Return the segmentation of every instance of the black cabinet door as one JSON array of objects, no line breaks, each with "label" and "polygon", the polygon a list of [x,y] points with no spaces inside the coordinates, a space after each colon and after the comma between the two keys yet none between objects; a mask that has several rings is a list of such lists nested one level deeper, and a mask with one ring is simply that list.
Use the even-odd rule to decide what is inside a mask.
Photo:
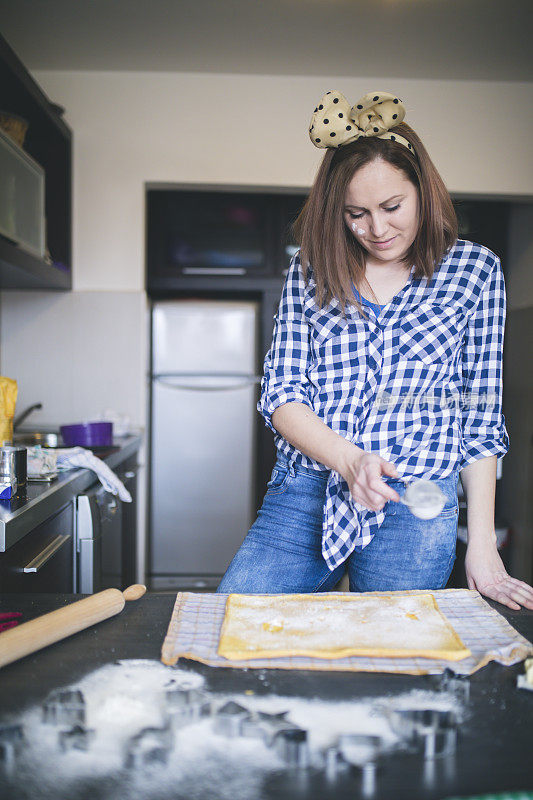
[{"label": "black cabinet door", "polygon": [[122,589],[136,582],[137,546],[137,510],[138,474],[137,453],[124,462],[117,470],[117,474],[122,481],[132,497],[132,503],[122,503]]},{"label": "black cabinet door", "polygon": [[37,527],[4,553],[0,555],[0,592],[13,593],[24,592],[73,593],[74,543],[74,505],[70,503]]},{"label": "black cabinet door", "polygon": [[[0,109],[24,119],[28,124],[22,150],[37,162],[44,171],[45,212],[44,223],[47,254],[43,257],[39,254],[21,247],[9,238],[0,236],[0,287],[4,289],[67,290],[71,288],[71,250],[72,134],[69,128],[5,40],[0,35]],[[17,192],[25,195],[29,204],[32,200],[25,186],[19,186]],[[5,182],[3,173],[0,180]]]}]

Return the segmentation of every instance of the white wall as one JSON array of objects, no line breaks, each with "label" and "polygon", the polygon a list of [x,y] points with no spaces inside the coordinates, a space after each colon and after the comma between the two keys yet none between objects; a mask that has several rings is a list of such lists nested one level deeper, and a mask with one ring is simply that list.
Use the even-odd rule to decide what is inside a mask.
[{"label": "white wall", "polygon": [[353,102],[375,87],[398,93],[407,105],[407,120],[421,136],[451,191],[486,194],[514,195],[533,194],[533,154],[530,134],[533,127],[533,84],[355,78],[139,73],[65,73],[41,72],[35,76],[52,99],[66,107],[66,118],[74,132],[74,290],[143,290],[144,265],[144,181],[151,181],[294,186],[310,186],[321,155],[308,139],[307,128],[312,111],[321,95],[330,88],[339,88]]},{"label": "white wall", "polygon": [[42,402],[44,409],[33,413],[27,424],[65,424],[94,419],[107,409],[113,409],[129,417],[135,426],[144,425],[145,415],[143,385],[147,361],[146,346],[147,342],[146,325],[139,322],[146,318],[145,298],[142,292],[75,292],[71,293],[19,292],[3,292],[0,327],[0,339],[2,347],[2,372],[18,381],[19,398],[17,402],[17,412],[35,402]]}]

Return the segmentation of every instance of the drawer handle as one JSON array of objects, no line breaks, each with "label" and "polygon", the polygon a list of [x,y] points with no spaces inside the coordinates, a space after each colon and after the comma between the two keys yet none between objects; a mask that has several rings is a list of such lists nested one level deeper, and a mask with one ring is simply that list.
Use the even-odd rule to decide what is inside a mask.
[{"label": "drawer handle", "polygon": [[20,571],[26,573],[37,573],[52,557],[71,537],[68,535],[57,535],[46,547],[25,566],[17,569]]},{"label": "drawer handle", "polygon": [[244,276],[247,272],[245,268],[233,267],[222,267],[218,268],[200,267],[184,267],[182,270],[183,275],[206,276],[216,275],[231,276]]}]

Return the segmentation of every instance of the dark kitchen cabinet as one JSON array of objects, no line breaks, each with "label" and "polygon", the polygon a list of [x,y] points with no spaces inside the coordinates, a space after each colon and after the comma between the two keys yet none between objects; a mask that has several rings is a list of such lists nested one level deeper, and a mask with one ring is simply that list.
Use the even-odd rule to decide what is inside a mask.
[{"label": "dark kitchen cabinet", "polygon": [[0,557],[0,593],[73,592],[74,538],[74,504],[71,501],[21,539]]},{"label": "dark kitchen cabinet", "polygon": [[511,203],[506,200],[452,197],[458,221],[458,233],[460,238],[476,242],[487,247],[499,256],[504,269],[506,268],[509,243],[509,222]]},{"label": "dark kitchen cabinet", "polygon": [[199,279],[205,281],[232,281],[252,286],[255,281],[278,277],[284,273],[298,247],[292,236],[291,226],[298,215],[306,198],[306,192],[291,192],[283,188],[268,191],[253,187],[222,186],[213,188],[194,185],[148,184],[146,191],[146,287],[150,294],[178,287],[183,280]]},{"label": "dark kitchen cabinet", "polygon": [[122,587],[126,588],[136,582],[137,548],[137,507],[138,485],[138,472],[137,453],[125,461],[116,472],[133,499],[131,503],[122,503]]},{"label": "dark kitchen cabinet", "polygon": [[[30,289],[69,290],[71,286],[71,171],[72,136],[69,128],[61,117],[62,109],[52,103],[29,74],[6,41],[0,35],[0,110],[23,118],[29,124],[23,149],[45,172],[45,234],[46,256],[42,258],[26,250],[10,239],[0,235],[0,289]],[[4,178],[0,175],[0,190]]]},{"label": "dark kitchen cabinet", "polygon": [[[130,435],[119,439],[104,460],[123,482],[132,496],[132,503],[123,503],[103,488],[91,470],[79,469],[62,473],[51,485],[28,483],[27,490],[13,501],[0,502],[0,594],[8,592],[26,593],[83,592],[78,580],[82,571],[88,572],[95,585],[84,591],[92,592],[108,586],[125,587],[136,582],[137,542],[137,486],[139,465],[137,455],[142,440],[139,435]],[[89,514],[78,514],[82,504]],[[94,533],[87,530],[88,523],[93,527]]]}]

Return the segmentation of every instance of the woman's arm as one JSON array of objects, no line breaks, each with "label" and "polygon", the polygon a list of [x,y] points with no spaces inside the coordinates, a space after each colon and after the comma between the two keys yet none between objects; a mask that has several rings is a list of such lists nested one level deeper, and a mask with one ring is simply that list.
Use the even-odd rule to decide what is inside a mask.
[{"label": "woman's arm", "polygon": [[279,434],[302,453],[336,471],[346,480],[353,498],[372,510],[380,510],[389,499],[398,501],[400,497],[381,480],[382,473],[393,476],[397,474],[393,465],[376,455],[368,454],[330,429],[312,410],[309,395],[309,380],[307,374],[310,332],[304,311],[305,299],[305,283],[299,257],[295,256],[290,266],[283,290],[275,323],[271,348],[265,357],[264,372],[258,409],[271,429]]},{"label": "woman's arm", "polygon": [[517,611],[522,606],[533,610],[533,589],[527,584],[509,576],[498,553],[494,525],[494,516],[496,473],[496,456],[491,456],[471,463],[464,467],[460,474],[467,501],[467,531],[468,539],[465,566],[469,589],[476,589],[483,594]]},{"label": "woman's arm", "polygon": [[[463,348],[462,366],[465,401],[462,411],[462,436],[463,466],[460,473],[467,500],[467,523],[468,539],[465,566],[469,587],[513,609],[523,606],[533,609],[533,589],[526,584],[509,576],[498,553],[494,528],[494,507],[497,455],[505,454],[509,445],[502,408],[502,362],[506,303],[504,279],[499,260],[490,253],[493,263],[485,281],[476,306],[469,320]],[[482,267],[490,265],[487,261]]]},{"label": "woman's arm", "polygon": [[347,481],[352,499],[372,510],[380,510],[388,500],[399,501],[399,495],[380,479],[383,474],[393,477],[399,477],[394,465],[376,454],[367,453],[332,430],[304,403],[290,402],[276,408],[272,415],[272,424],[282,437],[307,456],[338,472]]}]

